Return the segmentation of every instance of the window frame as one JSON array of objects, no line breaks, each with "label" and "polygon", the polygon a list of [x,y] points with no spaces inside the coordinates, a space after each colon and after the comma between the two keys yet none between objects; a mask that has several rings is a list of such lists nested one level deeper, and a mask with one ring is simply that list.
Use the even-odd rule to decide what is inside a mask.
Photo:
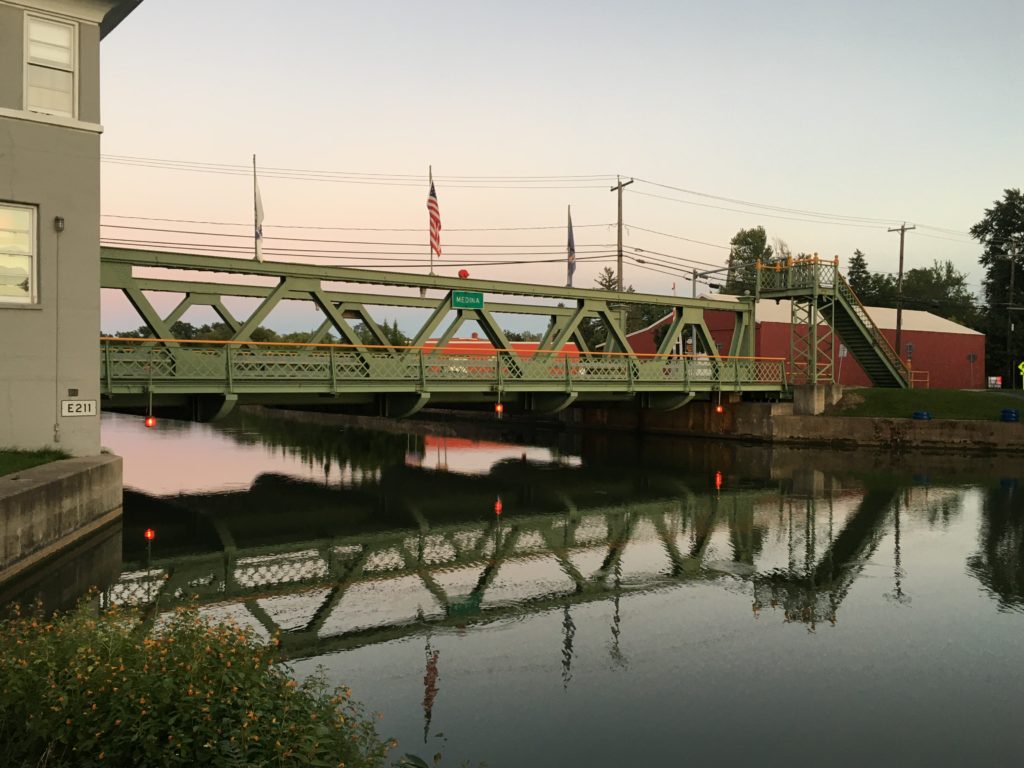
[{"label": "window frame", "polygon": [[0,296],[0,309],[40,307],[40,301],[38,280],[39,272],[39,252],[40,248],[39,235],[39,215],[38,206],[0,199],[0,209],[11,209],[29,212],[31,218],[30,227],[30,241],[31,245],[29,279],[29,301],[20,301]]},{"label": "window frame", "polygon": [[[23,102],[24,110],[36,114],[41,114],[77,120],[79,112],[79,25],[76,21],[34,12],[26,12],[23,33]],[[29,73],[32,66],[70,73],[72,81],[71,114],[38,108],[31,107],[29,103]],[[52,63],[32,62],[30,55],[31,36],[30,29],[33,20],[68,27],[71,32],[71,66],[67,68]]]}]

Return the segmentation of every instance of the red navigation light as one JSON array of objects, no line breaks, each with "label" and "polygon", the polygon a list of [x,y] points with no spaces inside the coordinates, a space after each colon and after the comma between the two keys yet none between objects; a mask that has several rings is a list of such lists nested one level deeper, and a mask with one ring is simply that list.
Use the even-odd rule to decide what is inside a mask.
[{"label": "red navigation light", "polygon": [[464,279],[468,278],[470,274],[468,270],[464,269],[460,269],[458,273],[459,278]]},{"label": "red navigation light", "polygon": [[151,415],[145,418],[145,425],[147,428],[151,428],[155,426],[156,422],[156,418]]},{"label": "red navigation light", "polygon": [[720,490],[722,486],[723,480],[721,471],[716,471],[714,477],[714,484],[716,490]]},{"label": "red navigation light", "polygon": [[721,404],[717,404],[714,410],[716,414],[723,414],[725,410],[724,406]]},{"label": "red navigation light", "polygon": [[148,541],[152,542],[155,538],[155,531],[151,528],[147,528],[144,532],[144,538]]},{"label": "red navigation light", "polygon": [[496,500],[494,504],[494,511],[496,515],[501,516],[503,509],[503,504],[501,499],[499,495]]}]

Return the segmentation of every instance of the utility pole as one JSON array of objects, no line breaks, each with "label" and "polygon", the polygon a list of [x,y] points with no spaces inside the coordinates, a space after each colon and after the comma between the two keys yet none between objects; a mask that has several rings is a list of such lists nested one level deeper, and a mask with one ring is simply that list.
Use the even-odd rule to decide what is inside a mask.
[{"label": "utility pole", "polygon": [[[696,326],[691,326],[691,355],[697,355],[697,335]],[[696,299],[697,295],[697,285],[698,273],[696,267],[692,271],[692,298]]]},{"label": "utility pole", "polygon": [[620,177],[617,176],[617,185],[610,188],[610,191],[617,191],[618,193],[617,261],[617,291],[623,291],[623,201],[622,195],[623,188],[628,185],[633,183],[633,179],[627,182],[622,182]]},{"label": "utility pole", "polygon": [[1007,249],[1010,267],[1007,306],[1006,364],[1007,376],[1006,381],[1011,389],[1015,389],[1015,377],[1012,350],[1012,336],[1014,329],[1013,314],[1015,263],[1017,254],[1016,249]]},{"label": "utility pole", "polygon": [[897,293],[896,344],[896,351],[898,356],[902,361],[903,355],[901,344],[902,316],[902,311],[903,297],[902,293],[903,277],[904,255],[904,245],[905,233],[916,228],[916,226],[907,227],[905,222],[898,228],[891,228],[887,230],[890,232],[900,232],[899,266],[898,270]]}]

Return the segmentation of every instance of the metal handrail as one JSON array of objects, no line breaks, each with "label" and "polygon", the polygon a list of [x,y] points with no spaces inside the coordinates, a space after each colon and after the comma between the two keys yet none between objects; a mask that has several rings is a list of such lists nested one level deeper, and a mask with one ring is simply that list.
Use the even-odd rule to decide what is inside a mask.
[{"label": "metal handrail", "polygon": [[836,277],[836,285],[840,295],[844,298],[860,321],[871,334],[872,338],[890,363],[905,382],[910,383],[910,372],[890,343],[871,318],[856,294],[842,275],[837,272]]}]

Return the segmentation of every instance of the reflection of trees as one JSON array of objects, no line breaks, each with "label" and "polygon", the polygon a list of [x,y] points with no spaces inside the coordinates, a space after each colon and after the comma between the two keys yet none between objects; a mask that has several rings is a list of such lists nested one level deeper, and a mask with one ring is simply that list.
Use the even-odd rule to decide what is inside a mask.
[{"label": "reflection of trees", "polygon": [[405,435],[313,424],[242,411],[227,421],[225,433],[237,442],[244,445],[262,444],[280,450],[286,455],[298,458],[309,467],[322,466],[329,468],[332,463],[343,467],[347,465],[364,471],[375,470],[385,466],[403,463],[408,441]]},{"label": "reflection of trees", "polygon": [[1024,495],[1014,486],[990,488],[983,498],[983,519],[979,538],[980,550],[967,559],[968,570],[998,599],[1001,608],[1024,609]]}]

